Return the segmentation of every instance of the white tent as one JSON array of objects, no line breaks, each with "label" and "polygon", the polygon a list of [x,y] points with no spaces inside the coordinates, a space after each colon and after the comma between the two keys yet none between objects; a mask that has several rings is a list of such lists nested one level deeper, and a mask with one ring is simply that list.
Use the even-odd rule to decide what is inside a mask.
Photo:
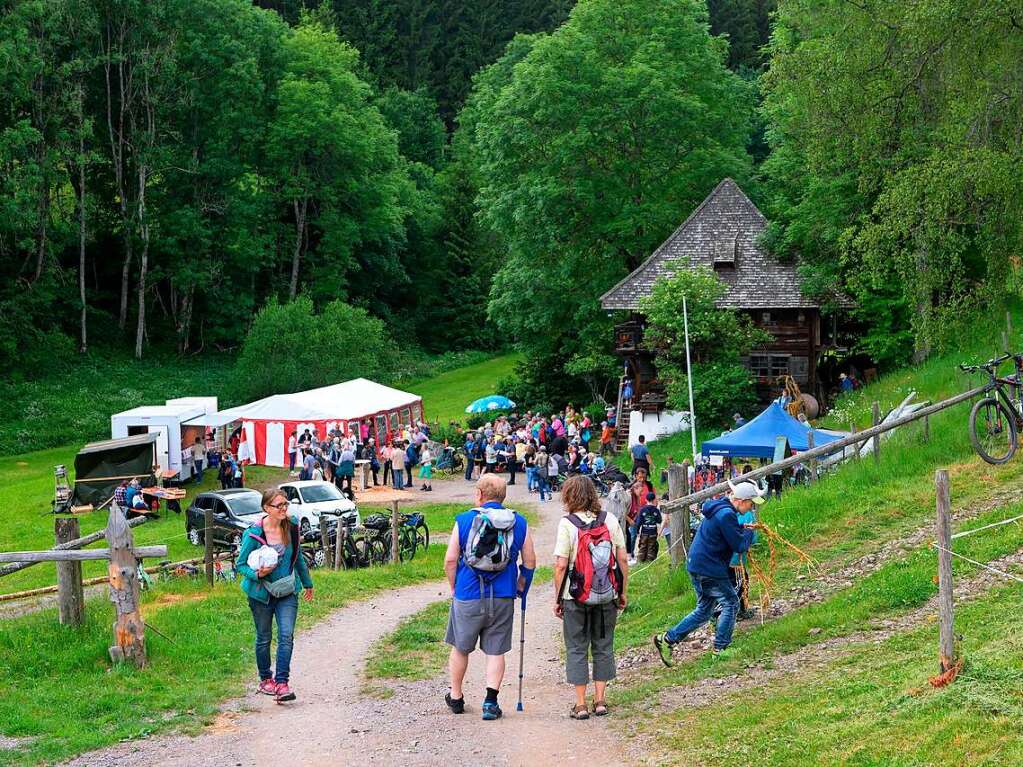
[{"label": "white tent", "polygon": [[387,439],[400,423],[409,423],[422,418],[422,399],[417,395],[391,388],[363,378],[296,393],[275,395],[220,412],[221,416],[242,421],[249,448],[255,463],[276,466],[286,466],[288,436],[294,430],[300,434],[306,429],[315,429],[321,438],[338,427],[347,432],[357,430],[360,421],[370,420],[372,434],[377,437],[378,444]]}]

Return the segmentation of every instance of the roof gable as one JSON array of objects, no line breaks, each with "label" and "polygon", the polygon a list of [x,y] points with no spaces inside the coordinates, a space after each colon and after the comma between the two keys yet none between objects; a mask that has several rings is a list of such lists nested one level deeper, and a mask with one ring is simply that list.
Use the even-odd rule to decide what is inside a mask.
[{"label": "roof gable", "polygon": [[779,261],[761,248],[757,241],[769,222],[732,179],[725,178],[658,249],[640,266],[601,297],[601,306],[607,310],[638,310],[641,298],[650,295],[656,280],[673,276],[679,268],[710,268],[726,286],[726,291],[717,303],[722,308],[742,309],[763,308],[811,308],[820,305],[802,294],[796,265]]}]

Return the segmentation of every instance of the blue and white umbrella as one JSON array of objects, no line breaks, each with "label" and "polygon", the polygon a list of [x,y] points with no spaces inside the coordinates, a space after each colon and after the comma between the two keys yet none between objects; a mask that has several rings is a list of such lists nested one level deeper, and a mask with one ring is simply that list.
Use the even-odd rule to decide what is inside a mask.
[{"label": "blue and white umbrella", "polygon": [[510,409],[515,407],[515,403],[508,398],[500,395],[491,395],[477,400],[468,405],[465,410],[466,413],[481,413],[489,411]]}]

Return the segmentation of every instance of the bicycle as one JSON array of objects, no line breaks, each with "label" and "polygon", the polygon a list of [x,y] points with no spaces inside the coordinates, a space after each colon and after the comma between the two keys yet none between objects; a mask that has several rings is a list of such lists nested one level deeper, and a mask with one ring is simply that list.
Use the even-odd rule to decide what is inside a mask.
[{"label": "bicycle", "polygon": [[417,548],[422,548],[424,552],[428,551],[430,540],[430,532],[424,516],[421,512],[415,512],[411,514],[401,514],[401,520],[403,524],[409,526],[414,531],[417,541]]},{"label": "bicycle", "polygon": [[[387,561],[391,559],[392,528],[389,516],[381,514],[372,514],[363,521],[367,531],[369,540],[378,542],[382,545],[384,552],[379,562]],[[399,562],[410,561],[414,558],[418,544],[418,536],[415,528],[407,524],[399,524],[398,545]]]},{"label": "bicycle", "polygon": [[[369,566],[383,558],[383,547],[364,536],[356,536],[354,521],[347,521],[340,528],[336,522],[330,526],[327,517],[334,516],[324,512],[321,516],[321,524],[328,524],[328,543],[330,548],[341,547],[340,565],[346,570]],[[328,565],[328,551],[323,548],[321,538],[318,531],[310,531],[304,538],[305,545],[302,552],[308,566],[314,568]]]},{"label": "bicycle", "polygon": [[465,460],[463,456],[463,449],[449,446],[441,450],[434,467],[437,472],[449,475],[454,475],[464,472],[465,464]]},{"label": "bicycle", "polygon": [[[958,365],[963,372],[973,373],[983,370],[989,375],[989,382],[982,388],[985,394],[991,394],[975,402],[969,417],[969,428],[971,444],[981,458],[990,464],[1003,464],[1010,460],[1018,449],[1019,432],[1023,425],[1023,354],[1006,354],[983,363],[974,365]],[[998,377],[997,368],[1008,359],[1014,360],[1015,373],[1006,377]]]}]

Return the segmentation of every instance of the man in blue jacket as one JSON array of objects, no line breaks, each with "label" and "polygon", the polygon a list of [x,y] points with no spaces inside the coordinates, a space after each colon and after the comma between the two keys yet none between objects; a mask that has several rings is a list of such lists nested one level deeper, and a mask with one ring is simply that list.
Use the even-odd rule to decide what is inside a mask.
[{"label": "man in blue jacket", "polygon": [[672,663],[672,646],[709,621],[717,604],[721,605],[721,613],[717,623],[714,641],[714,654],[719,655],[731,642],[739,602],[730,572],[730,563],[733,556],[748,551],[753,541],[754,529],[740,524],[738,515],[747,513],[764,501],[759,488],[749,481],[732,486],[728,499],[713,499],[705,502],[702,508],[703,518],[690,549],[687,566],[697,599],[696,607],[675,626],[664,633],[655,635],[653,641],[663,662],[670,667]]}]

